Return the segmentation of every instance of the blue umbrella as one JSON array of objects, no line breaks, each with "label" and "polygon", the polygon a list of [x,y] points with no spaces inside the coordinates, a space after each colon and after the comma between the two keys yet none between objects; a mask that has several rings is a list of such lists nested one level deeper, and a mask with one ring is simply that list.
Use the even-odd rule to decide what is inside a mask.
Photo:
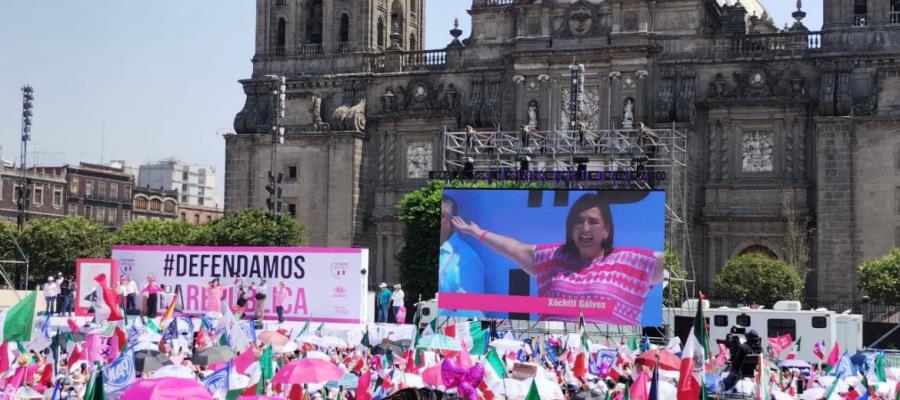
[{"label": "blue umbrella", "polygon": [[358,377],[351,373],[345,373],[340,380],[334,381],[330,381],[325,384],[326,387],[331,387],[336,388],[342,385],[344,389],[353,389],[357,388],[358,384]]}]

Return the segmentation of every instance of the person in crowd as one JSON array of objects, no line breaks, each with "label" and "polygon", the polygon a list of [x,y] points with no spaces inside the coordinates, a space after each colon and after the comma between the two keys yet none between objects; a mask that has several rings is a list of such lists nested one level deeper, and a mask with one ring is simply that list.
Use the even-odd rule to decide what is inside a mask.
[{"label": "person in crowd", "polygon": [[127,311],[136,310],[136,296],[138,291],[138,287],[136,283],[130,275],[126,275],[125,290],[124,289],[125,297],[125,308]]},{"label": "person in crowd", "polygon": [[154,276],[150,274],[147,278],[147,282],[141,291],[141,293],[147,295],[146,308],[146,316],[149,318],[154,318],[157,314],[157,309],[159,302],[159,292],[161,291],[161,287],[157,284]]},{"label": "person in crowd", "polygon": [[214,278],[204,288],[206,296],[205,298],[204,311],[209,314],[216,315],[221,315],[222,309],[221,302],[224,297],[224,291],[230,288],[232,286],[221,286],[219,278]]},{"label": "person in crowd", "polygon": [[[598,194],[586,194],[579,198],[571,207],[565,222],[563,234],[565,239],[564,243],[530,244],[483,229],[473,221],[466,222],[459,216],[453,217],[451,221],[457,231],[475,238],[503,256],[511,259],[528,274],[536,278],[539,297],[584,300],[593,300],[607,303],[613,314],[604,322],[628,325],[639,325],[642,305],[650,288],[664,278],[660,253],[647,249],[632,247],[613,247],[613,220],[609,204]],[[542,320],[574,321],[578,316],[564,315],[540,315]]]},{"label": "person in crowd", "polygon": [[380,291],[377,297],[378,307],[378,313],[376,317],[376,322],[388,322],[388,315],[390,307],[391,291],[386,283],[383,282],[379,285]]},{"label": "person in crowd", "polygon": [[127,283],[125,275],[119,276],[119,281],[115,285],[115,286],[110,288],[115,292],[116,296],[117,303],[119,307],[127,310],[126,305],[126,294],[125,296],[126,283]]},{"label": "person in crowd", "polygon": [[405,295],[402,289],[401,284],[398,283],[393,286],[394,290],[392,294],[391,293],[392,312],[395,318],[396,323],[403,323],[404,321],[397,320],[396,318],[401,307],[404,307],[404,303]]},{"label": "person in crowd", "polygon": [[74,283],[74,279],[70,278],[63,278],[59,284],[59,297],[60,301],[58,302],[59,306],[57,311],[60,316],[71,316],[73,303]]},{"label": "person in crowd", "polygon": [[284,282],[280,281],[275,292],[273,301],[274,299],[275,310],[277,314],[278,318],[278,323],[280,324],[284,322],[284,308],[286,304],[287,298],[287,290]]},{"label": "person in crowd", "polygon": [[261,322],[264,318],[265,303],[267,296],[266,292],[267,290],[267,283],[265,279],[261,279],[259,283],[256,287],[256,290],[254,298],[255,302],[255,319]]},{"label": "person in crowd", "polygon": [[51,315],[55,312],[56,299],[59,293],[59,289],[57,285],[53,276],[47,277],[47,282],[43,286],[43,293],[46,303],[46,311],[47,315]]}]

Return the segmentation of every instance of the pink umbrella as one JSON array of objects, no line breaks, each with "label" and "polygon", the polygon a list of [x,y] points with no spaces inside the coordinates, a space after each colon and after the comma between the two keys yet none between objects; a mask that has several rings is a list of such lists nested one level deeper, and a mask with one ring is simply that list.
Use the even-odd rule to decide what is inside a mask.
[{"label": "pink umbrella", "polygon": [[316,358],[303,358],[305,359],[296,360],[284,365],[277,372],[272,379],[273,383],[290,384],[320,383],[334,380],[339,380],[343,375],[342,370],[336,365],[329,361]]},{"label": "pink umbrella", "polygon": [[255,395],[251,396],[242,396],[238,397],[238,400],[284,400],[282,399],[277,397],[260,395]]},{"label": "pink umbrella", "polygon": [[284,346],[290,339],[277,331],[262,331],[259,336],[259,340],[263,343],[269,343],[273,345]]},{"label": "pink umbrella", "polygon": [[429,385],[434,386],[439,386],[443,385],[441,378],[440,367],[442,365],[438,364],[427,368],[422,372],[422,377],[424,382]]},{"label": "pink umbrella", "polygon": [[131,385],[120,397],[121,400],[145,400],[149,399],[160,400],[172,400],[189,399],[212,400],[212,396],[197,380],[180,378],[165,377],[140,380]]}]

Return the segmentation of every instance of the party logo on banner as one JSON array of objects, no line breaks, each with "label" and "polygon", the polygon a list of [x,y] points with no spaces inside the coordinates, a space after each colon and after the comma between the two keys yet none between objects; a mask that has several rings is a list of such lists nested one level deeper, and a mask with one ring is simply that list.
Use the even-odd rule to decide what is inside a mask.
[{"label": "party logo on banner", "polygon": [[108,392],[116,392],[122,390],[135,381],[135,376],[134,353],[130,348],[104,369],[104,374]]}]

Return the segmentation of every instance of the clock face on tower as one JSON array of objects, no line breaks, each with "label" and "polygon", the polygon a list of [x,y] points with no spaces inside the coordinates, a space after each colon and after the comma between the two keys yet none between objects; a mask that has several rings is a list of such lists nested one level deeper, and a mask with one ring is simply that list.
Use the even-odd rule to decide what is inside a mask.
[{"label": "clock face on tower", "polygon": [[432,163],[432,146],[430,142],[412,142],[407,144],[407,174],[408,178],[417,179],[427,178],[429,170],[431,169]]}]

